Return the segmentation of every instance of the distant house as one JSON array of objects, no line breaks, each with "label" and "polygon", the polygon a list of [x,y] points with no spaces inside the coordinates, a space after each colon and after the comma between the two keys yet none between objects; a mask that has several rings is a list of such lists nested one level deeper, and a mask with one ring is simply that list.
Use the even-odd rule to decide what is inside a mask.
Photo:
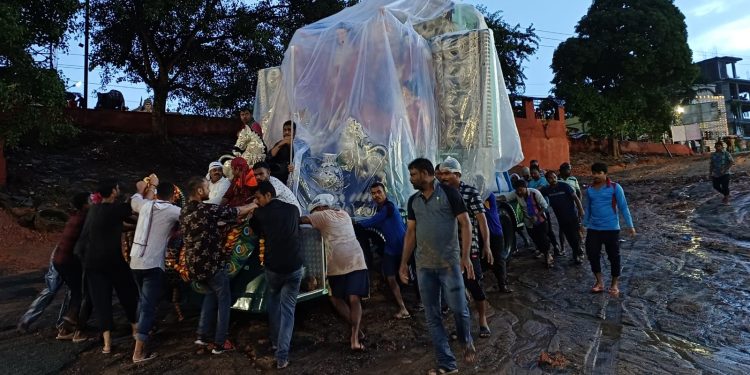
[{"label": "distant house", "polygon": [[715,85],[716,89],[714,94],[704,96],[718,96],[723,97],[729,134],[745,138],[750,137],[750,79],[741,79],[737,74],[736,67],[736,63],[743,59],[736,57],[723,56],[725,57],[716,57],[701,61],[696,63],[700,69],[702,81],[706,83]]}]

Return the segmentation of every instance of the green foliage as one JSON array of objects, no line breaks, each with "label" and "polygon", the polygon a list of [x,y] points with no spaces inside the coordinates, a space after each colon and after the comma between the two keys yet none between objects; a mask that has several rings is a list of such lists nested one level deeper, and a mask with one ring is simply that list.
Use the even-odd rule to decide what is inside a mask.
[{"label": "green foliage", "polygon": [[671,122],[675,105],[690,95],[690,87],[698,72],[692,64],[692,53],[687,43],[687,34],[684,16],[671,0],[594,0],[586,15],[581,19],[576,27],[577,36],[568,39],[559,45],[554,54],[552,65],[556,96],[565,100],[567,110],[589,125],[593,135],[617,138],[627,136],[634,138],[645,133],[655,135],[667,130]]},{"label": "green foliage", "polygon": [[493,30],[494,39],[505,81],[507,89],[511,95],[520,95],[524,93],[525,89],[524,81],[527,78],[523,72],[523,66],[524,61],[528,61],[529,57],[535,53],[538,47],[539,39],[532,25],[522,29],[519,24],[512,26],[503,20],[500,11],[489,13],[485,6],[477,6],[477,9],[482,13],[489,28]]},{"label": "green foliage", "polygon": [[39,143],[46,144],[62,136],[73,134],[76,130],[63,116],[65,86],[57,71],[47,69],[33,59],[32,53],[33,48],[43,45],[61,45],[78,9],[78,2],[74,0],[35,0],[33,1],[4,1],[0,6],[0,57],[0,140],[11,146],[16,145],[24,136],[31,135],[38,137]]},{"label": "green foliage", "polygon": [[[284,0],[280,1],[264,0],[251,3],[231,0],[93,0],[91,6],[94,25],[92,40],[94,45],[92,65],[104,68],[103,83],[113,80],[144,83],[154,90],[154,118],[164,113],[167,99],[178,99],[182,111],[213,115],[227,115],[251,103],[254,96],[258,70],[281,63],[286,45],[297,28],[339,11],[349,2],[340,0]],[[114,72],[125,72],[117,77]]]}]

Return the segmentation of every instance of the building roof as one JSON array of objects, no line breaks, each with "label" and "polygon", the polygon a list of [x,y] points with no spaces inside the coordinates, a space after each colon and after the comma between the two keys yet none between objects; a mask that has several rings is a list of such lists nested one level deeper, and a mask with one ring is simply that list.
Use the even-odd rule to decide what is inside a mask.
[{"label": "building roof", "polygon": [[697,64],[702,64],[712,62],[731,63],[735,63],[743,60],[742,58],[736,57],[726,56],[722,56],[724,57],[715,57],[707,59],[697,62]]}]

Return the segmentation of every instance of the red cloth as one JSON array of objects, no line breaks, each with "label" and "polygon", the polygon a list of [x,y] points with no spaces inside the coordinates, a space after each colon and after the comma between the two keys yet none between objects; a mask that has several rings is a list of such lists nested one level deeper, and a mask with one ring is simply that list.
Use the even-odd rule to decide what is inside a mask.
[{"label": "red cloth", "polygon": [[258,184],[253,172],[249,167],[246,160],[241,157],[236,157],[231,162],[231,167],[238,172],[233,178],[232,184],[225,194],[223,198],[227,200],[227,205],[231,207],[235,207],[247,204],[252,200],[255,188]]},{"label": "red cloth", "polygon": [[256,122],[254,122],[251,126],[250,124],[250,129],[261,137],[261,140],[263,137],[263,133],[262,128],[260,124]]},{"label": "red cloth", "polygon": [[87,212],[87,210],[80,210],[70,216],[64,228],[63,233],[53,257],[53,264],[65,264],[73,260],[73,251],[82,230]]}]

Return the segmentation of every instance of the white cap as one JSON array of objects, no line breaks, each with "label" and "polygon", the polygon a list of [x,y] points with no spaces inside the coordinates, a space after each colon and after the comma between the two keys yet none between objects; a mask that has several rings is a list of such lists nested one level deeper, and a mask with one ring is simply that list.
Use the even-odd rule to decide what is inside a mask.
[{"label": "white cap", "polygon": [[326,206],[334,206],[337,201],[333,195],[324,193],[325,194],[320,194],[316,196],[308,206],[308,211],[311,212],[316,208]]},{"label": "white cap", "polygon": [[440,168],[442,171],[446,171],[452,173],[462,173],[462,169],[460,164],[457,159],[454,158],[450,156],[449,156],[440,164]]},{"label": "white cap", "polygon": [[223,167],[221,163],[217,161],[214,161],[210,163],[208,169],[209,173],[212,169],[217,168],[221,168]]}]

